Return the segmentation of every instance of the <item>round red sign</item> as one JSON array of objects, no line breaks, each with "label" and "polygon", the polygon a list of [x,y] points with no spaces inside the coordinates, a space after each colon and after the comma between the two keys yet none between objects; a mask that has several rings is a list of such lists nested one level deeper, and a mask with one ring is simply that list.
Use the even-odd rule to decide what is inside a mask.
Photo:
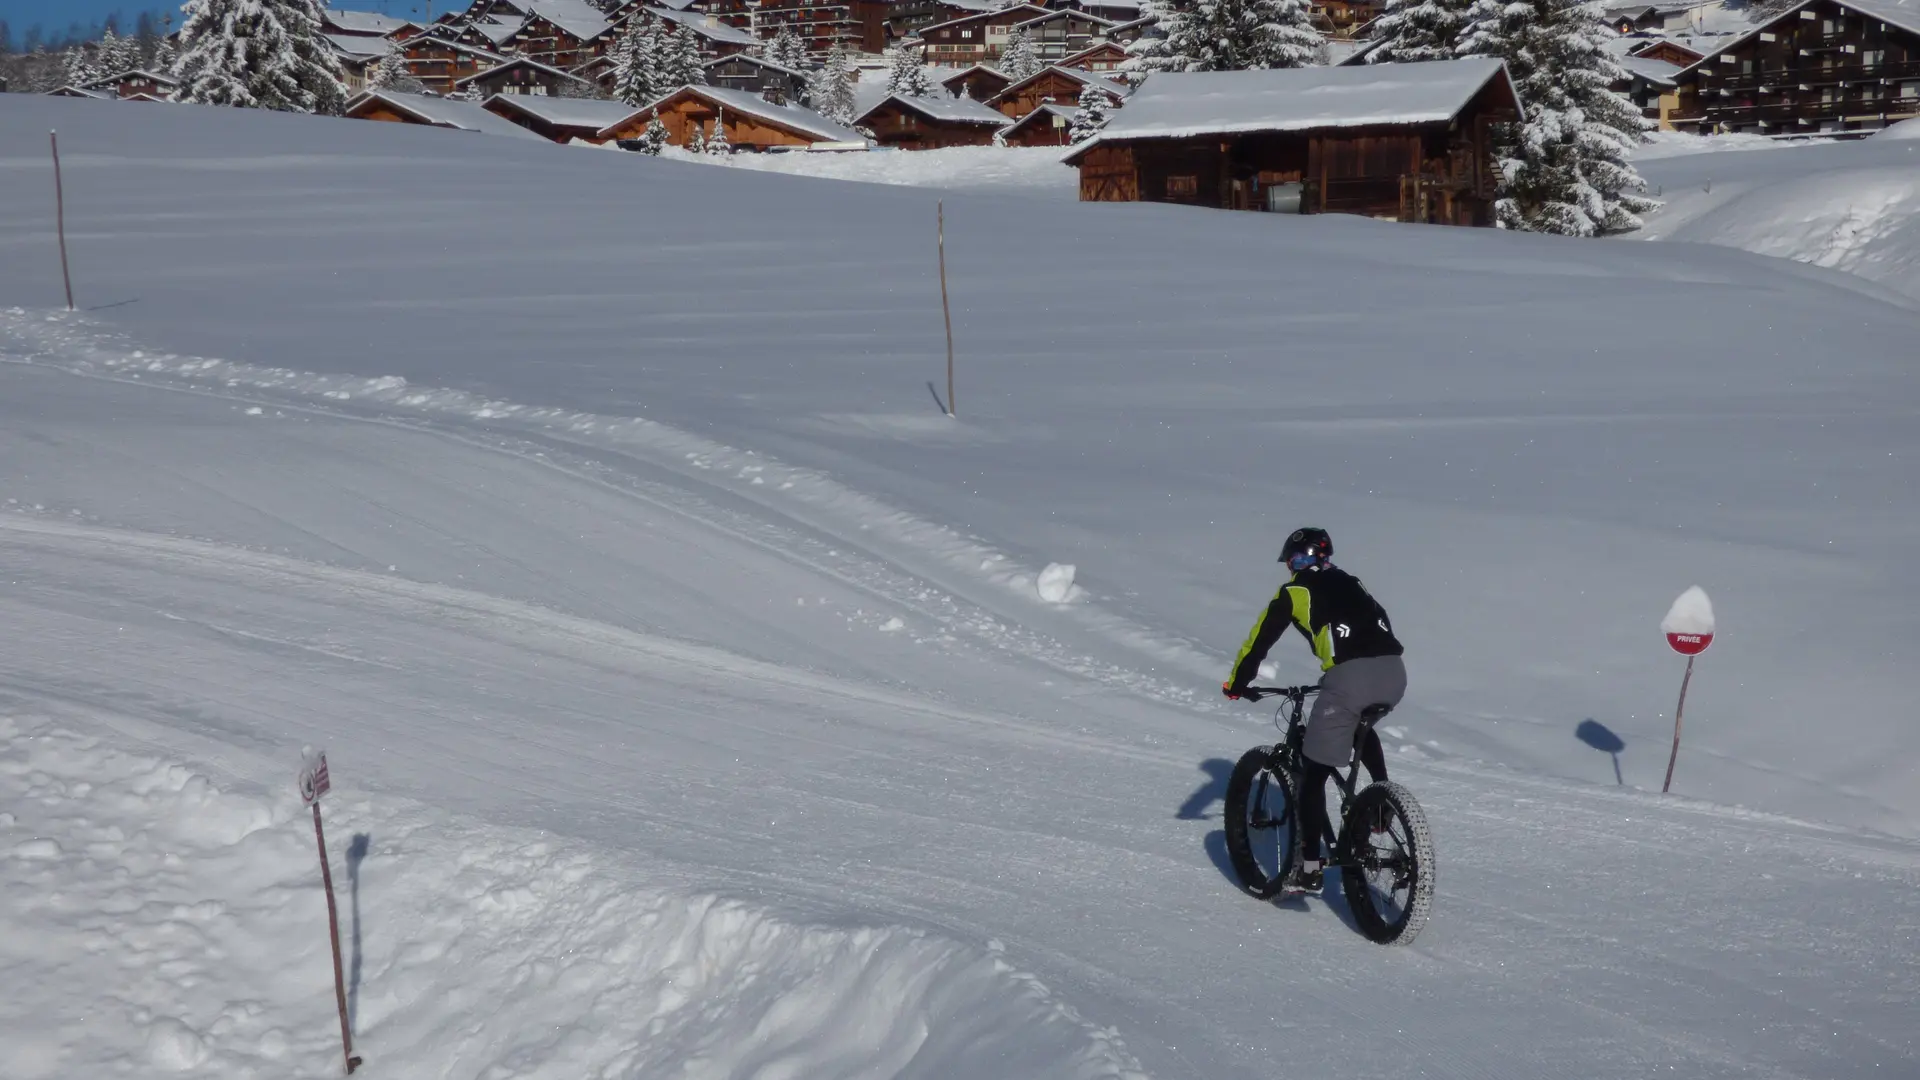
[{"label": "round red sign", "polygon": [[1714,634],[1689,634],[1667,633],[1666,637],[1671,647],[1677,652],[1683,655],[1692,656],[1702,653],[1710,646],[1714,638]]}]

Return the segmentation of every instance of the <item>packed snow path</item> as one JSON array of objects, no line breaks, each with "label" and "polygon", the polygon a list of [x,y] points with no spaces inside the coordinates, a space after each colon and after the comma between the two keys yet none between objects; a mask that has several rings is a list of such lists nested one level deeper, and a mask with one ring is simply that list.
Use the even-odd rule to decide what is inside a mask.
[{"label": "packed snow path", "polygon": [[[548,963],[574,977],[510,980],[500,1006],[421,1030],[437,982],[422,941],[502,942],[520,954],[560,942],[511,929],[515,906],[548,902],[499,830],[543,829],[549,843],[590,852],[591,895],[615,902],[601,875],[629,882],[635,910],[723,895],[750,922],[910,933],[970,987],[934,1017],[983,1041],[928,1054],[926,1075],[1004,1076],[1009,1060],[1050,1075],[1269,1076],[1292,1058],[1362,1076],[1590,1077],[1887,1076],[1920,1067],[1907,978],[1920,954],[1920,860],[1913,846],[1713,807],[1469,770],[1396,763],[1433,816],[1442,858],[1435,921],[1408,951],[1368,945],[1322,902],[1292,908],[1249,901],[1224,876],[1216,801],[1227,767],[1261,729],[1206,720],[1057,667],[984,634],[928,632],[960,599],[931,603],[856,551],[829,566],[803,527],[726,512],[665,484],[641,462],[572,462],[451,424],[435,430],[17,366],[0,364],[0,451],[20,491],[62,492],[63,502],[15,500],[0,517],[1,707],[44,747],[63,745],[43,724],[212,772],[226,785],[283,787],[298,743],[324,739],[349,795],[347,828],[473,849],[481,872],[412,877],[406,890],[362,887],[370,962],[361,1040],[375,1075],[486,1075],[485,1054],[450,1049],[486,1015],[519,1076],[627,1075],[663,1035],[638,1024],[589,1038],[573,1029],[652,990],[601,970],[618,937],[603,925]],[[308,1033],[289,1062],[241,1046],[257,1025],[148,1019],[141,1058],[231,1075],[329,1075],[324,1039]],[[21,949],[5,1007],[9,1025],[85,1013],[98,991],[79,955]],[[47,857],[21,830],[89,815],[80,778],[42,764],[39,799],[9,822],[10,881]],[[1018,1032],[994,1044],[984,1010],[1022,984],[966,965],[992,948],[1045,989],[993,1020]],[[865,1075],[900,1063],[877,1053],[800,1056],[808,1075]],[[276,1028],[327,1026],[324,980],[304,1000],[274,1001]],[[765,1054],[682,1061],[688,1075],[767,1075]],[[645,937],[700,922],[677,913],[632,921],[634,964],[656,964]],[[528,1008],[573,1032],[550,1042],[505,1037]],[[9,916],[55,940],[65,915],[12,898]],[[279,840],[258,856],[293,866],[302,826],[282,805]],[[162,997],[159,971],[131,971],[124,1001]],[[413,921],[432,888],[448,888],[452,915]],[[253,948],[228,929],[219,938],[239,966]],[[921,1023],[912,994],[886,1022]]]}]

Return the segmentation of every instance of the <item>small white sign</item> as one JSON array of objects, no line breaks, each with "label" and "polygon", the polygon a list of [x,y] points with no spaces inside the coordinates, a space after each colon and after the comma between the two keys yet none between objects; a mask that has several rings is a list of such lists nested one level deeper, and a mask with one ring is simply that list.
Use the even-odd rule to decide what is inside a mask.
[{"label": "small white sign", "polygon": [[310,806],[330,791],[330,780],[325,753],[323,751],[309,757],[306,765],[302,770],[299,777],[299,789],[304,803]]}]

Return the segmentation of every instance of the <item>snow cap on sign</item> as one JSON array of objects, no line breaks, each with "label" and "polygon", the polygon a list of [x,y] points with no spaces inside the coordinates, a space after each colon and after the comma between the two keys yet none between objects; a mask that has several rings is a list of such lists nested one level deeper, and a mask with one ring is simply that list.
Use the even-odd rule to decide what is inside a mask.
[{"label": "snow cap on sign", "polygon": [[1715,619],[1710,600],[1704,590],[1697,586],[1692,586],[1678,597],[1661,623],[1662,632],[1668,634],[1697,635],[1711,635],[1715,633]]}]

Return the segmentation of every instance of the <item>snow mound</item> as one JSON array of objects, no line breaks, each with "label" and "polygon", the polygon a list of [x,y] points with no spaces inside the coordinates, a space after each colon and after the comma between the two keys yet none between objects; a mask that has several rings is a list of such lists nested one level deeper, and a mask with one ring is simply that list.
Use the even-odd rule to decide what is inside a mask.
[{"label": "snow mound", "polygon": [[1037,590],[1041,598],[1050,603],[1063,603],[1071,599],[1074,592],[1074,580],[1076,573],[1076,566],[1072,564],[1050,563],[1039,575],[1037,581]]},{"label": "snow mound", "polygon": [[1715,619],[1709,596],[1698,586],[1692,586],[1678,597],[1661,623],[1661,632],[1669,634],[1698,635],[1711,635],[1715,633]]},{"label": "snow mound", "polygon": [[[1015,1077],[1134,1077],[1139,1071],[1111,1032],[1090,1028],[992,948],[977,950],[901,927],[821,927],[719,896],[649,887],[671,872],[628,865],[578,843],[439,817],[421,808],[337,793],[326,805],[357,1049],[381,1076]],[[224,791],[195,769],[125,751],[65,721],[0,719],[0,852],[0,915],[9,927],[0,961],[11,973],[0,994],[9,1032],[9,1078],[195,1073],[229,1076],[333,1076],[340,1066],[324,908],[308,820],[291,789],[270,794]]]},{"label": "snow mound", "polygon": [[1913,118],[1891,125],[1870,138],[1885,141],[1914,140],[1920,139],[1920,118]]}]

